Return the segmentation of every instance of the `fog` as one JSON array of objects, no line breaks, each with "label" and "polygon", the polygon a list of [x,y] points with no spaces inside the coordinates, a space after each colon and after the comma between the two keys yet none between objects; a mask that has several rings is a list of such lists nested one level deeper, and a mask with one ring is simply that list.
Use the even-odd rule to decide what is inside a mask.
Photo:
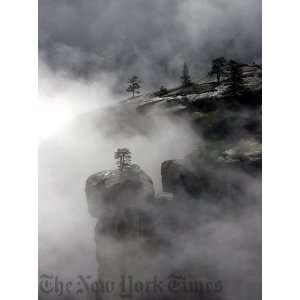
[{"label": "fog", "polygon": [[133,0],[113,1],[103,0],[75,1],[64,0],[60,1],[39,0],[39,51],[49,66],[56,70],[69,70],[74,77],[91,78],[102,72],[112,72],[117,79],[113,89],[122,93],[126,88],[127,78],[135,73],[141,77],[144,90],[157,88],[162,84],[171,85],[178,80],[184,60],[189,64],[192,76],[199,77],[208,72],[211,59],[221,56],[247,63],[261,62],[261,0],[170,0],[166,1],[154,0]]},{"label": "fog", "polygon": [[[97,273],[95,235],[94,231],[97,220],[89,216],[85,192],[85,181],[91,174],[107,169],[115,169],[114,152],[118,147],[127,147],[132,151],[133,159],[153,179],[156,192],[161,192],[160,166],[164,160],[182,158],[193,150],[205,147],[205,141],[199,134],[195,134],[185,119],[174,120],[161,113],[154,114],[151,118],[139,115],[132,109],[110,110],[118,104],[118,97],[109,90],[111,79],[108,75],[99,77],[96,81],[75,80],[68,72],[54,72],[41,62],[40,67],[40,105],[44,114],[41,118],[39,164],[39,274],[57,275],[61,279],[76,280],[78,275],[91,275],[96,281]],[[200,200],[194,207],[176,208],[172,212],[188,230],[180,236],[175,236],[172,231],[157,224],[162,235],[174,243],[172,251],[149,257],[140,245],[133,242],[123,244],[102,238],[101,243],[108,268],[114,270],[124,263],[124,253],[129,253],[134,249],[139,249],[138,259],[129,255],[128,262],[133,273],[143,278],[150,274],[160,274],[167,277],[170,270],[185,270],[188,274],[201,275],[202,280],[221,280],[226,288],[222,295],[222,299],[251,299],[259,297],[260,285],[260,207],[257,201],[260,197],[260,180],[241,173],[236,175],[243,179],[244,202],[248,204],[237,213],[225,212],[221,206],[203,204]],[[143,265],[149,265],[151,259],[151,266],[145,273]],[[58,296],[51,294],[50,299]],[[78,299],[86,299],[78,295]],[[113,277],[116,282],[120,279]]]},{"label": "fog", "polygon": [[[192,79],[198,79],[208,73],[211,59],[220,56],[246,63],[261,62],[261,0],[166,0],[112,0],[63,0],[59,1],[39,0],[39,102],[38,106],[39,160],[39,274],[51,274],[63,279],[74,279],[81,274],[97,278],[95,227],[97,220],[89,216],[85,192],[85,182],[90,175],[103,170],[115,168],[114,153],[117,148],[126,147],[131,150],[133,159],[153,180],[156,193],[161,191],[160,167],[164,160],[182,158],[195,149],[205,149],[206,141],[192,130],[188,121],[170,118],[158,112],[150,117],[138,115],[132,108],[118,106],[118,102],[126,97],[125,92],[128,77],[136,73],[142,80],[142,92],[158,89],[161,85],[172,87],[178,84],[182,63],[188,62]],[[245,205],[238,212],[228,211],[217,205],[204,205],[202,199],[194,207],[174,208],[173,212],[188,230],[178,237],[167,228],[159,227],[161,234],[175,243],[172,253],[162,253],[149,259],[140,246],[132,243],[122,245],[103,238],[103,249],[108,252],[108,263],[112,259],[114,267],[121,264],[123,250],[140,249],[132,270],[140,270],[139,275],[146,275],[142,270],[145,263],[152,266],[147,274],[157,272],[167,277],[169,270],[178,269],[178,273],[187,268],[189,274],[199,275],[198,271],[204,272],[200,278],[223,281],[224,287],[222,299],[260,299],[260,203],[259,205],[261,180],[240,173]],[[60,298],[52,293],[48,298]]]},{"label": "fog", "polygon": [[[194,134],[185,122],[178,123],[158,115],[151,123],[151,130],[144,134],[138,132],[107,134],[119,122],[114,115],[110,118],[106,109],[114,103],[113,95],[108,93],[106,88],[99,87],[99,82],[87,84],[83,82],[73,81],[65,74],[53,74],[49,76],[49,69],[40,69],[40,106],[45,108],[41,117],[40,131],[39,172],[39,205],[40,267],[41,272],[51,272],[70,275],[85,273],[92,274],[96,271],[95,258],[94,231],[95,221],[88,214],[85,193],[85,180],[92,174],[103,170],[116,168],[114,153],[118,147],[127,147],[132,151],[133,162],[138,164],[152,177],[157,193],[161,190],[160,166],[163,161],[172,158],[182,158],[193,149],[202,143],[201,139]],[[132,112],[128,112],[128,121],[133,117]],[[140,128],[145,125],[141,119]],[[100,127],[95,120],[101,120]],[[48,109],[56,105],[58,109]],[[90,97],[90,101],[86,101],[86,97]]]}]

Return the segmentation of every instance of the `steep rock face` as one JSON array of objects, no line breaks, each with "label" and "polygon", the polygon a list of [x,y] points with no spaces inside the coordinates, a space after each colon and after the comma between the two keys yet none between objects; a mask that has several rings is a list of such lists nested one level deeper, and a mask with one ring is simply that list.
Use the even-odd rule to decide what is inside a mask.
[{"label": "steep rock face", "polygon": [[86,185],[86,192],[89,212],[92,217],[99,218],[105,213],[114,213],[114,210],[132,206],[139,207],[144,201],[151,201],[154,197],[154,191],[152,179],[137,165],[132,165],[130,169],[121,177],[118,170],[108,170],[100,172],[90,176],[87,180]]},{"label": "steep rock face", "polygon": [[255,145],[251,151],[240,151],[236,148],[229,149],[223,152],[219,156],[211,157],[202,156],[197,153],[193,153],[182,160],[171,160],[163,162],[161,166],[161,172],[163,191],[174,194],[175,199],[195,198],[210,199],[210,201],[218,201],[227,198],[236,202],[242,200],[242,196],[241,191],[245,190],[245,184],[251,182],[251,178],[259,178],[262,166],[261,147]]},{"label": "steep rock face", "polygon": [[194,171],[185,160],[169,160],[163,162],[161,166],[161,172],[163,192],[172,193],[176,195],[183,193],[187,193],[189,195],[194,195],[196,196],[201,193],[201,187],[202,183],[195,169]]},{"label": "steep rock face", "polygon": [[[159,251],[169,246],[157,232],[154,217],[156,215],[154,204],[154,191],[152,179],[137,165],[133,165],[121,176],[119,170],[109,170],[100,172],[93,175],[88,178],[86,184],[86,193],[89,211],[90,215],[98,219],[95,228],[96,255],[98,267],[98,279],[119,282],[122,275],[151,276],[151,271],[148,275],[148,268],[155,255],[159,255]],[[120,299],[120,292],[117,286],[115,291],[103,295],[99,292],[97,299]],[[152,272],[156,275],[157,264]],[[143,253],[142,257],[138,256]]]}]

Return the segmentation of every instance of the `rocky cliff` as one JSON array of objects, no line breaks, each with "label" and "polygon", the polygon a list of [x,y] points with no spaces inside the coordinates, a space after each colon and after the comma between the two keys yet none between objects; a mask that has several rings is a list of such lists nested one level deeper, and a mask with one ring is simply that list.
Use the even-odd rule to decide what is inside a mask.
[{"label": "rocky cliff", "polygon": [[[224,270],[209,260],[218,260],[225,255],[225,261],[232,259],[232,253],[240,253],[239,243],[245,243],[235,228],[237,223],[247,233],[249,228],[255,247],[253,251],[255,259],[259,246],[258,219],[253,229],[252,219],[259,218],[260,196],[260,183],[262,163],[261,130],[261,67],[257,65],[241,65],[241,72],[243,80],[241,91],[237,96],[230,93],[231,80],[227,68],[219,85],[212,75],[195,82],[191,85],[167,90],[163,94],[156,92],[122,101],[119,110],[133,109],[137,111],[144,124],[151,124],[151,115],[161,113],[180,122],[182,117],[189,123],[190,127],[200,138],[201,144],[181,159],[171,159],[161,162],[161,177],[163,193],[157,194],[154,190],[152,180],[139,166],[135,165],[123,176],[116,170],[102,171],[89,177],[86,183],[86,193],[90,215],[98,219],[95,230],[96,250],[98,265],[98,276],[114,279],[123,274],[136,275],[140,280],[154,274],[167,278],[171,273],[181,272],[194,278],[207,278],[214,273],[232,279],[233,289],[244,289],[235,285],[241,274],[225,263]],[[255,260],[250,265],[255,266],[246,285],[254,286],[255,290],[259,291],[257,276],[259,262]],[[132,132],[135,125],[135,120],[127,121],[116,129]],[[224,237],[217,234],[213,228],[221,229],[229,225],[233,235],[227,232]],[[135,299],[161,299],[162,295],[148,294]],[[216,293],[210,294],[208,299],[231,299]],[[170,295],[163,299],[180,299],[187,296],[183,293],[182,297]],[[249,214],[251,221],[245,225],[240,219],[242,215],[248,222]],[[187,299],[199,299],[199,295],[190,295]],[[237,246],[231,244],[235,239],[238,235]],[[111,295],[111,299],[117,299],[120,295]],[[222,240],[229,249],[223,249]],[[224,261],[219,261],[220,267],[224,265]],[[240,263],[244,264],[243,255]],[[203,300],[208,295],[202,295]],[[214,233],[218,236],[215,240]]]},{"label": "rocky cliff", "polygon": [[[89,211],[91,216],[97,218],[95,230],[96,254],[98,266],[98,276],[99,280],[108,281],[112,281],[117,285],[123,276],[141,276],[146,274],[145,269],[155,255],[158,255],[162,247],[167,247],[166,243],[157,231],[156,225],[157,219],[154,218],[155,204],[155,198],[152,179],[137,165],[133,165],[121,175],[120,170],[108,170],[100,172],[90,176],[86,182],[86,193]],[[97,292],[97,299],[113,299],[122,298],[120,295],[121,291],[119,288],[110,294],[104,295],[101,291]],[[143,253],[143,257],[138,258],[140,253]]]},{"label": "rocky cliff", "polygon": [[256,142],[251,142],[247,141],[242,145],[224,151],[220,153],[205,153],[200,151],[196,151],[188,155],[183,160],[171,160],[163,162],[161,168],[161,173],[163,190],[173,194],[175,199],[182,199],[191,198],[200,201],[211,201],[216,202],[225,200],[237,203],[243,203],[243,191],[246,183],[249,178],[260,178],[262,164],[261,145]]}]

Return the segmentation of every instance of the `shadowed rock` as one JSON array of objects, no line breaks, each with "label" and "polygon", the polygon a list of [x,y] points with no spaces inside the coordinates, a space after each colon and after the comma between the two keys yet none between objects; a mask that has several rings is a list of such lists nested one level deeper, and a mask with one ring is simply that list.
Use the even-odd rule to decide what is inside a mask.
[{"label": "shadowed rock", "polygon": [[245,185],[261,175],[262,160],[261,151],[261,145],[256,143],[248,143],[247,145],[234,147],[223,152],[218,156],[207,157],[205,154],[193,153],[181,160],[172,160],[164,161],[161,166],[161,171],[163,191],[174,194],[175,199],[184,199],[188,198],[201,199],[206,199],[217,202],[221,199],[230,199],[230,201],[239,202],[243,200],[243,192],[246,187]]},{"label": "shadowed rock", "polygon": [[99,218],[105,213],[106,215],[126,207],[133,207],[138,208],[146,202],[151,201],[154,197],[154,191],[152,179],[137,165],[132,165],[129,170],[128,170],[121,176],[119,170],[108,170],[100,172],[90,176],[87,180],[86,185],[86,192],[89,212],[92,217]]}]

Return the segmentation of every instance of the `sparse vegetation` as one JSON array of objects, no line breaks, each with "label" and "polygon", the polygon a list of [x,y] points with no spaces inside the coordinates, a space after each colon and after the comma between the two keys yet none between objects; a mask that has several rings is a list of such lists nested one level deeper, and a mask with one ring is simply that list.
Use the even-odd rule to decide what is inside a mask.
[{"label": "sparse vegetation", "polygon": [[158,96],[159,97],[164,95],[168,93],[169,92],[167,88],[162,85],[159,90],[160,91],[155,92],[154,95],[154,96]]},{"label": "sparse vegetation", "polygon": [[159,93],[163,95],[164,94],[168,93],[168,89],[162,85],[160,88]]},{"label": "sparse vegetation", "polygon": [[230,70],[230,84],[227,93],[231,96],[238,96],[244,92],[245,90],[243,83],[242,73],[240,64],[233,60],[230,60],[229,64]]},{"label": "sparse vegetation", "polygon": [[139,89],[141,88],[140,83],[141,85],[141,80],[139,80],[138,76],[135,75],[131,77],[128,81],[129,87],[128,85],[127,92],[131,92],[133,97],[135,96],[135,93],[140,93]]},{"label": "sparse vegetation", "polygon": [[129,169],[131,165],[131,153],[129,149],[125,148],[120,148],[115,152],[115,156],[114,156],[117,161],[117,166],[120,172],[121,177],[123,175],[125,171]]},{"label": "sparse vegetation", "polygon": [[224,68],[226,64],[226,59],[224,57],[220,57],[215,59],[212,61],[212,67],[210,73],[209,71],[209,75],[214,75],[214,73],[217,77],[217,82],[219,86],[221,79],[222,75],[224,75]]},{"label": "sparse vegetation", "polygon": [[191,79],[189,74],[189,70],[188,67],[186,63],[184,63],[182,71],[182,74],[180,78],[181,78],[182,85],[183,87],[187,87],[191,85],[192,84]]}]

